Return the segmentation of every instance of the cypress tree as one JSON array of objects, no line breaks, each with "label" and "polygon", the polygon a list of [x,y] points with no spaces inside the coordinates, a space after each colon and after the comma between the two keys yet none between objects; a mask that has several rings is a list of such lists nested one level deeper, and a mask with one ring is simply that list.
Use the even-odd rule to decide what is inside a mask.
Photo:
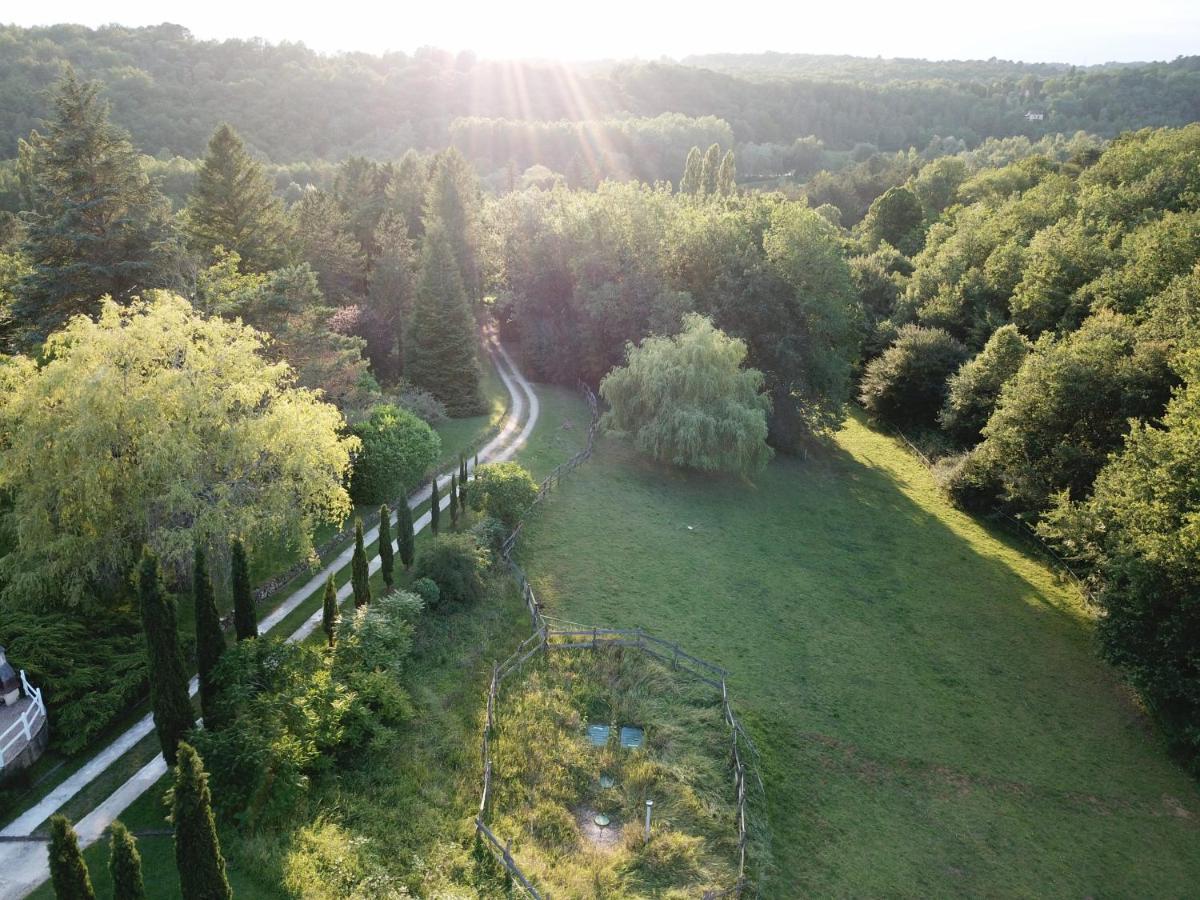
[{"label": "cypress tree", "polygon": [[431,534],[436,536],[438,532],[440,513],[440,500],[436,473],[432,478],[431,489],[430,528]]},{"label": "cypress tree", "polygon": [[706,196],[711,196],[716,193],[718,173],[721,161],[720,148],[717,143],[713,143],[705,153],[702,161],[700,193]]},{"label": "cypress tree", "polygon": [[186,227],[190,245],[204,258],[210,257],[216,245],[237,252],[246,271],[263,272],[281,265],[284,261],[286,226],[284,206],[259,164],[249,155],[240,137],[228,124],[221,124],[210,139],[206,156],[197,176],[194,190],[189,198]]},{"label": "cypress tree", "polygon": [[369,566],[364,544],[364,535],[362,523],[358,518],[356,526],[355,546],[352,563],[352,583],[355,607],[361,607],[369,603],[371,599],[369,583]]},{"label": "cypress tree", "polygon": [[449,511],[451,519],[452,529],[457,530],[459,517],[458,496],[458,488],[457,473],[452,473],[449,494]]},{"label": "cypress tree", "polygon": [[194,559],[193,586],[196,638],[196,652],[199,681],[200,706],[206,729],[213,730],[219,729],[219,713],[217,707],[217,689],[214,679],[214,670],[226,648],[226,644],[216,604],[212,582],[207,568],[205,551],[197,546]]},{"label": "cypress tree", "polygon": [[127,133],[108,121],[108,105],[98,97],[99,83],[81,82],[69,68],[59,85],[46,135],[35,134],[21,146],[29,163],[29,208],[24,215],[25,231],[21,250],[32,271],[17,284],[10,314],[17,326],[27,328],[30,340],[39,341],[75,314],[95,312],[104,294],[123,302],[149,288],[168,286],[167,270],[173,247],[169,204],[145,174]]},{"label": "cypress tree", "polygon": [[460,509],[465,512],[466,508],[467,486],[469,474],[465,455],[460,455],[460,472],[458,486],[458,497]]},{"label": "cypress tree", "polygon": [[390,520],[390,511],[387,505],[382,505],[379,512],[379,553],[381,564],[381,572],[385,585],[389,588],[394,587],[394,554],[392,543]]},{"label": "cypress tree", "polygon": [[412,566],[415,553],[415,544],[414,525],[410,508],[407,501],[403,501],[398,511],[397,520],[397,540],[400,559],[406,570]]},{"label": "cypress tree", "polygon": [[702,161],[700,149],[694,145],[689,152],[686,161],[683,175],[679,185],[679,192],[682,194],[695,195],[699,193],[702,185]]},{"label": "cypress tree", "polygon": [[143,554],[139,574],[139,592],[142,622],[146,641],[153,717],[164,756],[170,765],[175,762],[177,746],[194,724],[194,713],[189,699],[188,682],[178,642],[175,601],[164,591],[157,557],[148,549]]},{"label": "cypress tree", "polygon": [[81,853],[76,832],[67,818],[59,813],[50,819],[51,835],[49,846],[49,868],[55,896],[61,900],[94,900],[95,896],[89,873]]},{"label": "cypress tree", "polygon": [[733,150],[729,150],[723,158],[717,174],[716,185],[716,193],[723,197],[733,196],[736,192],[736,168]]},{"label": "cypress tree", "polygon": [[143,877],[141,858],[134,838],[121,821],[117,820],[112,823],[111,830],[109,870],[113,886],[113,900],[145,900],[146,896]]},{"label": "cypress tree", "polygon": [[322,622],[323,628],[327,636],[329,647],[334,645],[339,616],[335,584],[332,574],[327,579],[323,599]]},{"label": "cypress tree", "polygon": [[225,862],[221,852],[213,814],[207,774],[197,751],[187,743],[180,743],[179,760],[176,767],[171,819],[174,827],[176,860],[182,895],[185,900],[231,900],[232,892],[227,879]]},{"label": "cypress tree", "polygon": [[479,385],[480,371],[477,356],[477,327],[446,230],[438,219],[427,221],[414,304],[408,328],[405,375],[419,386],[428,390],[444,403],[451,416],[477,415],[483,407]]},{"label": "cypress tree", "polygon": [[238,641],[258,637],[258,628],[256,612],[249,574],[247,557],[244,544],[240,539],[235,539],[232,544],[231,553],[232,585],[235,633]]}]

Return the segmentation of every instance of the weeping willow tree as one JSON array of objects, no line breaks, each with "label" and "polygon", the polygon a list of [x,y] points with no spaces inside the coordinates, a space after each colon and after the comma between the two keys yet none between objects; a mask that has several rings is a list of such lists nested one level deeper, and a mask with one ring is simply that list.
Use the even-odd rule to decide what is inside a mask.
[{"label": "weeping willow tree", "polygon": [[627,366],[616,368],[601,382],[600,393],[610,406],[603,423],[610,429],[631,435],[636,448],[658,460],[685,467],[708,471],[752,472],[761,469],[774,455],[766,443],[770,401],[763,391],[763,374],[754,368],[742,368],[748,351],[744,342],[726,335],[706,317],[691,313],[683,318],[683,332],[673,337],[648,337],[639,346],[627,345]]}]

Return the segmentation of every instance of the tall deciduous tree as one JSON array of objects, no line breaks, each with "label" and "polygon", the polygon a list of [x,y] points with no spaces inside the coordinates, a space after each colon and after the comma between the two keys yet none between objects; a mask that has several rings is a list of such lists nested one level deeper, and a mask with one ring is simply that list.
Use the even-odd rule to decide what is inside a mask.
[{"label": "tall deciduous tree", "polygon": [[62,900],[94,900],[95,895],[88,870],[79,847],[77,835],[68,819],[59,813],[50,819],[51,833],[49,848],[49,865],[51,880],[56,897]]},{"label": "tall deciduous tree", "polygon": [[148,548],[143,555],[138,578],[141,618],[146,641],[153,717],[163,754],[169,764],[174,764],[178,745],[194,724],[194,713],[189,699],[188,680],[179,646],[175,601],[165,592],[157,558]]},{"label": "tall deciduous tree", "polygon": [[31,340],[40,341],[74,314],[95,312],[105,294],[123,303],[144,289],[167,286],[170,279],[167,271],[173,243],[168,203],[144,174],[127,134],[109,122],[107,105],[98,98],[98,84],[79,81],[70,69],[56,89],[55,112],[46,135],[32,134],[26,154],[32,205],[25,215],[25,235],[21,250],[32,270],[18,283],[11,315]]},{"label": "tall deciduous tree", "polygon": [[364,544],[364,532],[362,522],[358,518],[355,528],[355,547],[352,560],[352,582],[354,601],[356,608],[369,604],[371,597],[369,582],[369,565]]},{"label": "tall deciduous tree", "polygon": [[218,688],[214,676],[215,668],[226,648],[225,639],[216,605],[215,594],[207,563],[205,551],[199,547],[195,551],[193,574],[193,587],[197,661],[201,712],[206,729],[214,730],[219,727],[219,715],[217,699]]},{"label": "tall deciduous tree", "polygon": [[722,159],[716,178],[716,194],[723,197],[733,196],[736,192],[736,165],[733,150],[728,150]]},{"label": "tall deciduous tree", "polygon": [[719,170],[721,162],[720,146],[716,143],[712,143],[708,148],[703,156],[701,168],[701,182],[700,193],[710,197],[717,192]]},{"label": "tall deciduous tree", "polygon": [[220,846],[213,814],[207,774],[197,751],[187,743],[180,743],[172,796],[172,821],[175,838],[175,856],[183,900],[232,900],[232,891],[227,880],[225,863]]},{"label": "tall deciduous tree", "polygon": [[699,194],[702,188],[702,157],[700,149],[694,146],[689,152],[686,161],[683,174],[680,181],[679,188],[680,193],[690,195]]},{"label": "tall deciduous tree", "polygon": [[391,512],[386,504],[380,507],[379,514],[379,528],[378,537],[381,566],[381,574],[385,584],[389,588],[394,587],[394,553],[391,534]]},{"label": "tall deciduous tree", "polygon": [[239,135],[227,124],[221,124],[210,139],[207,154],[197,174],[196,184],[187,208],[186,227],[189,243],[200,254],[209,257],[218,245],[238,254],[245,271],[262,272],[278,267],[286,260],[287,226],[284,206],[258,163],[251,157]]},{"label": "tall deciduous tree", "polygon": [[327,579],[323,596],[322,625],[327,637],[328,644],[332,647],[335,643],[337,626],[339,621],[339,616],[337,598],[337,592],[332,574]]},{"label": "tall deciduous tree", "polygon": [[344,437],[341,413],[311,392],[296,388],[288,366],[264,359],[265,337],[239,323],[201,316],[182,298],[158,293],[127,308],[105,302],[97,322],[78,317],[48,342],[43,366],[35,368],[0,402],[0,487],[6,490],[18,545],[0,560],[6,596],[30,603],[89,603],[124,590],[141,546],[149,545],[179,581],[190,571],[194,546],[223,547],[232,533],[292,542],[306,552],[318,523],[343,520],[351,507],[343,480],[358,439]]},{"label": "tall deciduous tree", "polygon": [[411,567],[414,559],[415,544],[414,525],[410,507],[405,499],[400,505],[397,514],[397,540],[399,557],[406,570]]},{"label": "tall deciduous tree", "polygon": [[460,416],[476,414],[482,407],[475,321],[446,230],[439,220],[427,221],[416,299],[410,324],[405,374],[416,384],[428,390],[443,402],[451,415]]},{"label": "tall deciduous tree", "polygon": [[248,559],[244,543],[239,539],[234,539],[231,548],[231,582],[232,586],[234,626],[236,636],[239,641],[258,637],[258,627],[257,616],[249,573]]},{"label": "tall deciduous tree", "polygon": [[145,900],[146,895],[142,870],[141,857],[134,837],[120,820],[115,820],[110,827],[110,841],[109,872],[112,883],[114,900]]}]

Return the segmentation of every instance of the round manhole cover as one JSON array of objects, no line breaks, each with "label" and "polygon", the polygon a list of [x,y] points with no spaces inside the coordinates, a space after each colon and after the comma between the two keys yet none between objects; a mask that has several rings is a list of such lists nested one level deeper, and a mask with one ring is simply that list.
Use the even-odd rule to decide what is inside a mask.
[{"label": "round manhole cover", "polygon": [[602,828],[607,827],[610,823],[609,817],[603,814],[598,814],[594,817],[594,821],[597,826]]},{"label": "round manhole cover", "polygon": [[613,787],[615,783],[614,777],[605,774],[600,776],[599,782],[602,789],[609,789]]}]

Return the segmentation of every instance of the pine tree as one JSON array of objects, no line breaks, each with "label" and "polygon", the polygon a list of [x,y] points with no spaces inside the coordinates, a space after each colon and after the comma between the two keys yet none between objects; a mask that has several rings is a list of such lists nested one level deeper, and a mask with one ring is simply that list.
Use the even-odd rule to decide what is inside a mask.
[{"label": "pine tree", "polygon": [[213,814],[207,774],[197,751],[187,743],[180,743],[172,799],[172,820],[175,836],[175,855],[183,900],[231,900],[232,892],[227,879],[225,862],[221,852]]},{"label": "pine tree", "polygon": [[723,158],[717,174],[716,185],[716,192],[719,196],[726,197],[734,196],[736,192],[736,168],[733,150],[729,150]]},{"label": "pine tree", "polygon": [[17,327],[25,330],[30,341],[38,342],[76,313],[95,313],[104,294],[122,302],[150,288],[169,286],[174,245],[168,202],[145,175],[127,133],[108,121],[108,105],[98,98],[98,83],[79,81],[70,68],[58,86],[47,136],[34,133],[22,149],[29,166],[30,194],[22,252],[33,270],[18,283],[10,314]]},{"label": "pine tree", "polygon": [[77,835],[68,819],[62,815],[55,815],[50,819],[51,833],[49,845],[49,869],[55,897],[61,900],[94,900],[95,895],[88,870],[79,847]]},{"label": "pine tree", "polygon": [[394,554],[391,534],[390,511],[387,505],[382,505],[379,512],[379,528],[378,539],[382,578],[388,588],[394,587]]},{"label": "pine tree", "polygon": [[399,558],[407,571],[412,565],[415,553],[415,544],[414,525],[410,508],[407,501],[403,501],[398,511],[397,518],[397,539]]},{"label": "pine tree", "polygon": [[375,236],[379,249],[370,277],[368,289],[368,305],[378,319],[390,325],[394,338],[386,352],[378,352],[369,342],[367,349],[377,378],[391,380],[403,369],[405,338],[405,322],[412,309],[415,286],[415,252],[402,216],[388,211],[381,220]]},{"label": "pine tree", "polygon": [[452,473],[449,494],[449,510],[451,521],[452,529],[457,530],[459,517],[458,496],[458,488],[457,473]]},{"label": "pine tree", "polygon": [[169,764],[175,763],[177,745],[194,725],[194,713],[189,699],[188,680],[178,642],[176,608],[174,600],[167,594],[163,586],[157,557],[148,548],[143,554],[139,572],[139,594],[142,624],[146,640],[151,698],[154,721],[164,756]]},{"label": "pine tree", "polygon": [[454,416],[474,415],[482,410],[477,344],[476,324],[444,226],[437,220],[427,221],[415,301],[408,329],[405,375],[416,384],[428,390],[446,405],[447,411]]},{"label": "pine tree", "polygon": [[364,535],[362,523],[360,519],[356,521],[355,547],[352,562],[352,583],[355,607],[361,607],[367,605],[371,599],[371,594],[369,584],[369,565],[364,545]]},{"label": "pine tree", "polygon": [[440,500],[436,473],[432,479],[431,488],[430,529],[432,535],[437,536],[440,517]]},{"label": "pine tree", "polygon": [[704,154],[701,170],[701,182],[700,193],[706,196],[712,196],[716,193],[718,173],[721,161],[719,144],[713,143]]},{"label": "pine tree", "polygon": [[688,154],[683,174],[678,188],[681,194],[695,195],[700,192],[702,184],[702,158],[700,148],[693,146]]},{"label": "pine tree", "polygon": [[117,820],[112,823],[110,831],[111,837],[110,844],[109,871],[113,887],[113,900],[145,900],[146,896],[143,877],[141,858],[134,838],[121,821]]},{"label": "pine tree", "polygon": [[196,637],[196,652],[201,712],[206,729],[217,730],[220,726],[214,670],[226,648],[226,644],[216,604],[212,582],[207,567],[205,551],[197,546],[194,559],[193,586]]},{"label": "pine tree", "polygon": [[327,580],[323,598],[322,621],[323,628],[327,636],[329,646],[333,647],[336,637],[336,631],[339,620],[337,593],[333,577],[331,574]]},{"label": "pine tree", "polygon": [[251,157],[237,133],[228,124],[221,124],[210,139],[207,154],[197,176],[187,209],[186,228],[190,246],[203,257],[209,258],[217,245],[239,254],[243,270],[251,272],[263,272],[282,265],[286,257],[287,229],[284,206],[259,164]]},{"label": "pine tree", "polygon": [[302,257],[315,270],[322,293],[330,303],[339,305],[357,302],[366,289],[366,260],[358,243],[350,232],[349,219],[332,196],[320,190],[308,190],[289,212]]},{"label": "pine tree", "polygon": [[247,556],[243,542],[239,539],[235,539],[232,544],[231,553],[231,571],[234,623],[236,638],[240,641],[258,636],[258,626],[255,605],[250,580]]},{"label": "pine tree", "polygon": [[424,228],[428,234],[430,220],[437,220],[444,228],[468,298],[473,301],[479,298],[481,286],[478,261],[479,241],[480,191],[473,168],[456,148],[452,147],[439,153],[434,157],[430,170],[424,210]]}]

